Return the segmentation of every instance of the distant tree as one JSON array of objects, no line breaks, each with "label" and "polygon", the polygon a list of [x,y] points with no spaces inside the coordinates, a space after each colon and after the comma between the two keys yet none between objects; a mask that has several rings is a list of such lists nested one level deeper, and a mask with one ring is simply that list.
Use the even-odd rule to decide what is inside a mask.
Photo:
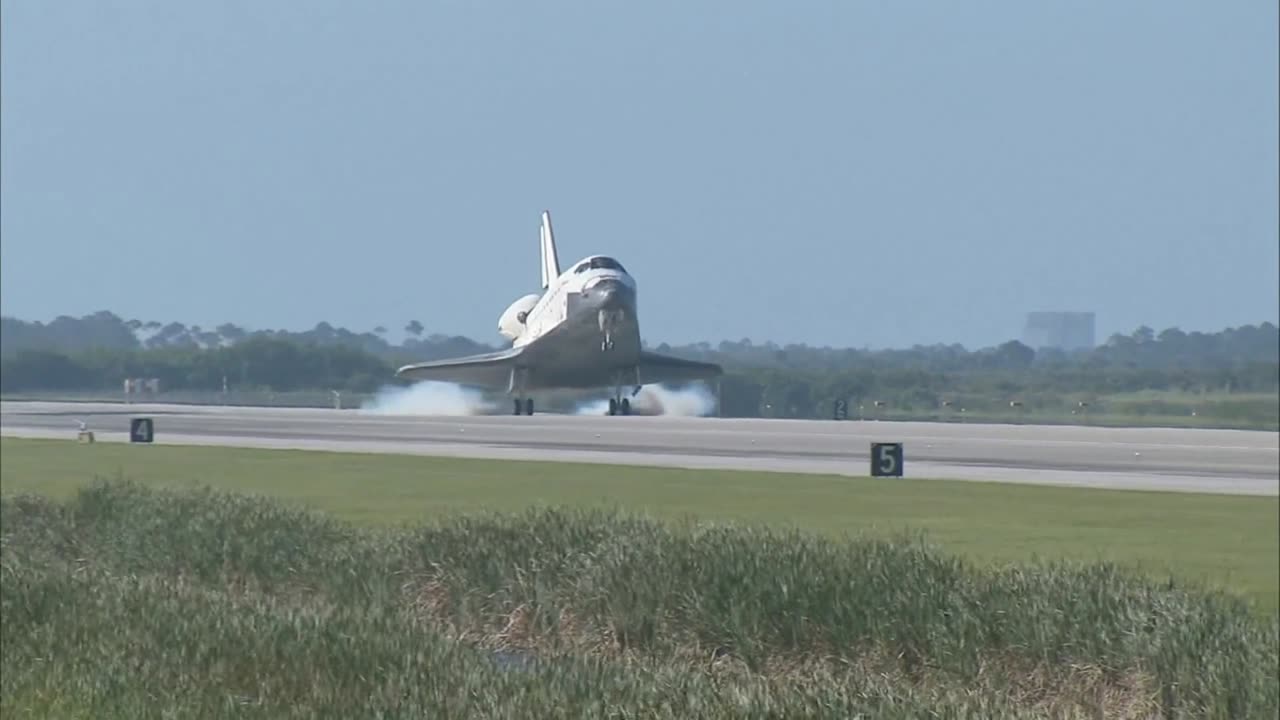
[{"label": "distant tree", "polygon": [[405,331],[415,337],[420,337],[424,331],[424,327],[418,320],[411,320],[405,327]]},{"label": "distant tree", "polygon": [[152,348],[165,347],[194,347],[195,342],[187,328],[182,323],[172,322],[160,328],[157,333],[147,340],[147,346]]},{"label": "distant tree", "polygon": [[760,415],[763,396],[764,386],[755,379],[738,374],[727,374],[721,382],[720,394],[721,414],[727,417],[755,417]]},{"label": "distant tree", "polygon": [[326,341],[330,341],[339,335],[330,323],[323,321],[315,326],[308,334],[312,335],[318,340],[322,342]]},{"label": "distant tree", "polygon": [[225,323],[218,326],[216,329],[217,334],[223,339],[229,342],[237,342],[244,339],[247,334],[245,330],[231,323]]},{"label": "distant tree", "polygon": [[1154,330],[1146,325],[1142,325],[1133,332],[1132,339],[1136,342],[1142,344],[1149,343],[1154,340]]},{"label": "distant tree", "polygon": [[90,385],[94,379],[81,365],[65,355],[49,351],[19,351],[15,356],[5,358],[2,364],[3,370],[0,374],[0,389],[6,392],[31,388],[63,390],[82,388]]},{"label": "distant tree", "polygon": [[1123,348],[1130,346],[1134,343],[1134,338],[1130,336],[1119,333],[1113,333],[1108,339],[1105,344],[1106,347]]},{"label": "distant tree", "polygon": [[1028,346],[1016,340],[1012,340],[1002,344],[995,350],[994,357],[996,367],[1011,369],[1020,369],[1029,367],[1035,359],[1035,351]]}]

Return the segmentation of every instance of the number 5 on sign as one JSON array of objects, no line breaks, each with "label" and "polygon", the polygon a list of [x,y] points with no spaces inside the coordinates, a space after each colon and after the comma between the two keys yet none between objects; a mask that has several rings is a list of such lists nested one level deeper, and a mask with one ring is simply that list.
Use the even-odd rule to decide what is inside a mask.
[{"label": "number 5 on sign", "polygon": [[871,477],[901,477],[903,473],[903,447],[901,443],[871,443]]}]

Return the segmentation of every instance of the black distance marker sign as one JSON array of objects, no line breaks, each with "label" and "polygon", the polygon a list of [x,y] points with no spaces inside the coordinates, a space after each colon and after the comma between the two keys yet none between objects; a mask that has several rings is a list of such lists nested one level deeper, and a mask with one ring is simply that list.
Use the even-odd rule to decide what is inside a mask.
[{"label": "black distance marker sign", "polygon": [[903,473],[903,447],[901,443],[871,443],[871,477],[901,477]]}]

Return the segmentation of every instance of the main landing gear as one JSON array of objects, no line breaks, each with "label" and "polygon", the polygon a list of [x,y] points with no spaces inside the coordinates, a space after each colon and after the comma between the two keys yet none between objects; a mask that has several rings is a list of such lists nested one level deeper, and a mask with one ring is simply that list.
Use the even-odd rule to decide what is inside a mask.
[{"label": "main landing gear", "polygon": [[512,367],[508,390],[513,399],[513,415],[534,415],[534,402],[532,398],[522,398],[523,393],[528,392],[529,368]]},{"label": "main landing gear", "polygon": [[[615,387],[615,396],[609,400],[608,415],[612,416],[617,415],[631,415],[631,404],[629,398],[622,397],[622,391],[621,386]],[[632,398],[639,393],[641,386],[637,385],[631,392]]]}]

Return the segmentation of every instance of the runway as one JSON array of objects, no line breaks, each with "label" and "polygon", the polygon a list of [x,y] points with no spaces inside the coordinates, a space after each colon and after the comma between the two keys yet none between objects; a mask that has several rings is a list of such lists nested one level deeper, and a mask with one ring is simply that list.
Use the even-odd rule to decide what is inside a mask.
[{"label": "runway", "polygon": [[1106,488],[1275,496],[1280,495],[1280,433],[1252,431],[898,422],[541,415],[450,417],[379,415],[359,410],[297,409],[106,403],[1,402],[0,431],[5,436],[75,438],[79,421],[84,421],[99,441],[127,441],[131,416],[153,417],[156,443],[304,449],[705,468],[869,475],[871,442],[898,442],[904,445],[905,480],[915,477]]}]

